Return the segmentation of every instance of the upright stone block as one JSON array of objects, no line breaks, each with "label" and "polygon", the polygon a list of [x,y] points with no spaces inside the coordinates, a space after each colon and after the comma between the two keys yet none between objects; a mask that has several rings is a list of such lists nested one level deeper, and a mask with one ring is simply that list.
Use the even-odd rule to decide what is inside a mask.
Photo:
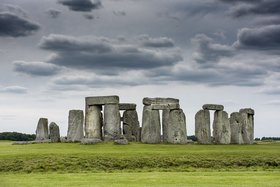
[{"label": "upright stone block", "polygon": [[216,110],[220,111],[224,110],[224,106],[223,105],[213,104],[205,104],[205,106],[204,104],[202,108],[205,110],[215,110],[218,111]]},{"label": "upright stone block", "polygon": [[88,139],[92,139],[90,138],[97,139],[102,139],[102,119],[102,105],[92,105],[86,107],[85,125],[85,137]]},{"label": "upright stone block", "polygon": [[149,98],[147,97],[143,99],[143,104],[145,105],[160,104],[179,104],[179,100],[174,98]]},{"label": "upright stone block", "polygon": [[117,104],[106,104],[104,107],[104,139],[105,141],[109,141],[118,139],[121,134],[120,128],[121,130],[120,123],[121,123],[120,120],[119,105]]},{"label": "upright stone block", "polygon": [[163,110],[162,113],[162,135],[163,133],[162,138],[163,142],[167,143],[168,141],[168,131],[167,133],[168,127],[170,112],[170,110],[166,109],[167,110]]},{"label": "upright stone block", "polygon": [[139,141],[139,129],[140,125],[139,124],[138,115],[136,111],[137,110],[126,110],[123,114],[123,133],[127,140],[130,141]]},{"label": "upright stone block", "polygon": [[80,141],[84,138],[83,126],[84,120],[84,115],[82,110],[71,110],[69,111],[68,122],[67,140],[67,141],[71,142],[75,142]]},{"label": "upright stone block", "polygon": [[230,119],[231,135],[231,143],[234,144],[243,144],[244,142],[243,143],[242,128],[242,122],[241,124],[242,119],[241,114],[238,112],[233,112],[232,114],[231,112]]},{"label": "upright stone block", "polygon": [[141,141],[144,143],[153,144],[160,143],[161,139],[161,128],[159,112],[158,110],[153,110],[152,111],[151,106],[144,106],[143,110],[142,123]]},{"label": "upright stone block", "polygon": [[215,111],[214,116],[213,129],[214,143],[219,144],[230,144],[231,139],[230,124],[227,112],[223,111]]},{"label": "upright stone block", "polygon": [[197,139],[198,143],[203,144],[211,144],[211,136],[210,119],[210,114],[209,110],[201,110],[197,112],[195,116],[195,135]]},{"label": "upright stone block", "polygon": [[254,140],[254,110],[250,111],[246,109],[241,109],[240,112],[241,115],[242,131],[243,140],[245,144],[253,144]]},{"label": "upright stone block", "polygon": [[49,126],[50,138],[51,142],[60,142],[60,132],[59,127],[56,123],[52,122],[52,124],[51,122]]},{"label": "upright stone block", "polygon": [[46,118],[40,118],[37,125],[36,132],[36,140],[38,141],[45,140],[49,139],[48,130],[48,119]]},{"label": "upright stone block", "polygon": [[186,140],[187,140],[186,122],[186,118],[184,113],[182,109],[178,109],[176,110],[172,110],[170,111],[167,125],[166,129],[167,133],[167,141],[168,143],[177,144],[183,144],[187,142]]}]

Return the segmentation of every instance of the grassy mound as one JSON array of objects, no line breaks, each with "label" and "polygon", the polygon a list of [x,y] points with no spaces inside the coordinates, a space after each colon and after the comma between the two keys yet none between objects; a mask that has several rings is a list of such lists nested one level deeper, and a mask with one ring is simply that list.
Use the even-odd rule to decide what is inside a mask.
[{"label": "grassy mound", "polygon": [[71,143],[43,144],[15,145],[11,145],[11,142],[0,142],[0,172],[61,172],[65,173],[78,172],[141,172],[159,171],[170,172],[195,171],[250,171],[280,170],[280,143],[274,143],[259,145],[174,145],[166,144],[152,145],[136,143],[131,143],[128,145],[115,145],[112,143],[102,143],[95,145],[83,145]]}]

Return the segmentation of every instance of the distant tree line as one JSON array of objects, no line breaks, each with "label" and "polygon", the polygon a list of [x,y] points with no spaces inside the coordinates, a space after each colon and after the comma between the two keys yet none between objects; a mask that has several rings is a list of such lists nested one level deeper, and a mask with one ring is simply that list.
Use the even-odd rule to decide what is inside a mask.
[{"label": "distant tree line", "polygon": [[271,140],[276,141],[280,141],[280,137],[263,137],[262,136],[261,141]]},{"label": "distant tree line", "polygon": [[31,141],[35,140],[36,136],[35,134],[27,134],[15,132],[3,132],[1,133],[0,134],[0,140],[5,140],[20,141]]}]

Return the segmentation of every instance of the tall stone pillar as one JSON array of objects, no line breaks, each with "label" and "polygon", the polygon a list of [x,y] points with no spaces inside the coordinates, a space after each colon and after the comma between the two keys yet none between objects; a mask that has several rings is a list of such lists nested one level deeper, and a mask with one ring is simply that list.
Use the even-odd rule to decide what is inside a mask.
[{"label": "tall stone pillar", "polygon": [[84,137],[83,127],[84,119],[84,115],[82,110],[71,110],[69,111],[68,122],[67,140],[67,141],[72,142],[81,141]]},{"label": "tall stone pillar", "polygon": [[139,141],[139,127],[138,115],[136,110],[126,110],[123,114],[123,131],[124,135],[128,141]]},{"label": "tall stone pillar", "polygon": [[154,144],[159,143],[160,143],[161,139],[161,128],[159,111],[157,110],[152,110],[152,107],[150,106],[144,106],[143,110],[142,123],[141,141],[144,143]]},{"label": "tall stone pillar", "polygon": [[174,110],[170,110],[168,122],[166,128],[166,133],[167,137],[166,139],[168,143],[178,144],[182,144],[186,143],[187,138],[186,125],[186,118],[184,113],[182,109],[178,109]]},{"label": "tall stone pillar", "polygon": [[219,144],[230,144],[231,139],[230,124],[227,112],[223,111],[217,111],[219,110],[215,111],[214,116],[213,129],[214,143]]},{"label": "tall stone pillar", "polygon": [[242,122],[241,115],[239,112],[233,112],[232,114],[231,112],[230,119],[231,135],[231,143],[234,144],[243,144],[244,142],[243,143],[242,130],[242,125],[241,120]]},{"label": "tall stone pillar", "polygon": [[242,131],[243,140],[245,144],[253,144],[254,140],[254,110],[250,108],[246,108],[244,109],[240,109],[240,111],[239,111],[241,115]]},{"label": "tall stone pillar", "polygon": [[195,135],[197,139],[198,143],[203,144],[211,144],[211,137],[210,120],[210,114],[209,110],[208,110],[204,109],[206,110],[201,110],[196,113],[195,118]]},{"label": "tall stone pillar", "polygon": [[36,140],[41,141],[39,140],[44,140],[49,139],[48,128],[48,119],[46,118],[40,118],[37,125],[36,132]]},{"label": "tall stone pillar", "polygon": [[92,105],[86,107],[85,127],[85,138],[92,139],[90,138],[97,139],[102,139],[102,105]]},{"label": "tall stone pillar", "polygon": [[50,122],[49,128],[50,138],[51,142],[60,142],[60,132],[59,127],[56,123],[52,122],[51,124]]},{"label": "tall stone pillar", "polygon": [[121,129],[120,124],[120,123],[119,104],[105,104],[104,109],[104,140],[106,141],[115,140],[119,138],[121,134],[120,129]]},{"label": "tall stone pillar", "polygon": [[167,143],[168,141],[168,134],[167,132],[169,120],[170,112],[170,110],[166,109],[162,111],[162,129],[163,137],[162,135],[163,141],[163,142]]}]

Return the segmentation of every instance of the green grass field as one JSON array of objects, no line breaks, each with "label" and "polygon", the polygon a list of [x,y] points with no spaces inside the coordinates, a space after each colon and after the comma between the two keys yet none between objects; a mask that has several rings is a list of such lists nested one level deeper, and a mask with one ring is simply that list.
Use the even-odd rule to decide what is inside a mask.
[{"label": "green grass field", "polygon": [[13,145],[8,141],[0,141],[0,186],[255,186],[280,186],[280,143],[272,143],[248,145],[174,145],[165,144],[153,145],[135,143],[131,143],[128,145],[115,145],[112,143],[104,143],[93,145],[81,145],[77,143]]}]

